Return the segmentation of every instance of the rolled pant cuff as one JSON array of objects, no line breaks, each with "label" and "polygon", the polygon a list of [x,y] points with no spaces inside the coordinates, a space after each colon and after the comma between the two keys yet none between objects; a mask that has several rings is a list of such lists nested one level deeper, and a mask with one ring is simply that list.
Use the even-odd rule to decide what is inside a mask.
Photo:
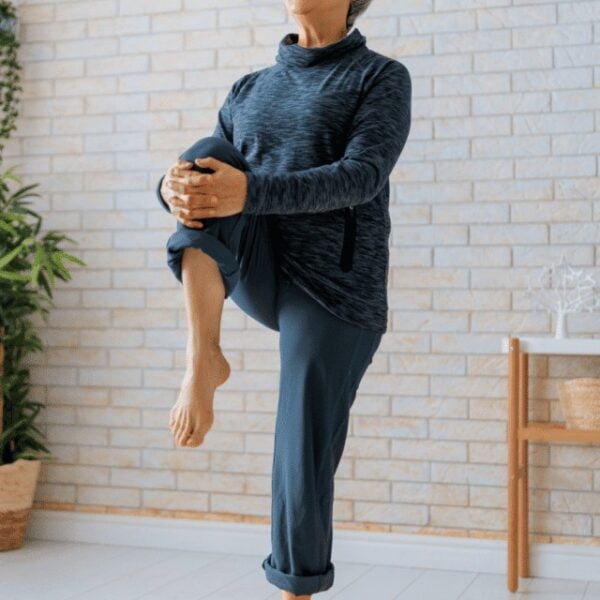
[{"label": "rolled pant cuff", "polygon": [[183,227],[170,236],[167,242],[167,262],[171,270],[179,282],[183,283],[182,278],[182,253],[186,247],[194,247],[200,249],[210,256],[217,262],[225,289],[225,298],[229,297],[240,278],[240,269],[237,261],[231,250],[215,237],[205,232],[198,234],[198,230]]},{"label": "rolled pant cuff", "polygon": [[296,595],[309,595],[327,590],[333,586],[335,572],[333,563],[330,563],[329,569],[325,573],[314,575],[303,576],[288,574],[274,568],[269,562],[271,554],[262,562],[262,567],[265,572],[266,579],[271,583],[280,589],[291,592]]}]

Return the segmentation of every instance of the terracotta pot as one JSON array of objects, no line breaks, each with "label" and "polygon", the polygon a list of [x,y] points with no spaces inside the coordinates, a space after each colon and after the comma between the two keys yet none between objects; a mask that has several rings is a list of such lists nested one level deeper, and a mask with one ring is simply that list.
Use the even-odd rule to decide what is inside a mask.
[{"label": "terracotta pot", "polygon": [[41,460],[30,460],[20,459],[15,462],[0,466],[0,550],[7,550],[20,548],[23,544],[27,522],[30,514],[41,464]]}]

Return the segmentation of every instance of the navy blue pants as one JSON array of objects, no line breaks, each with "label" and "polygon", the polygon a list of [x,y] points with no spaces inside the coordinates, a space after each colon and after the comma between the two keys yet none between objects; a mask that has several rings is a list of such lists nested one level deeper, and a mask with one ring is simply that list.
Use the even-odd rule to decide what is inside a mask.
[{"label": "navy blue pants", "polygon": [[[217,262],[225,287],[225,297],[230,297],[246,313],[265,326],[279,332],[280,378],[272,468],[271,553],[261,562],[267,580],[279,588],[297,595],[311,594],[329,589],[334,582],[334,566],[332,562],[332,521],[335,473],[342,455],[348,430],[349,414],[360,382],[380,342],[382,334],[347,322],[334,315],[281,271],[278,260],[278,244],[269,215],[238,215],[199,219],[205,224],[202,229],[190,228],[177,221],[177,229],[167,241],[167,263],[177,279],[181,282],[181,258],[185,247],[200,248]],[[211,156],[243,170],[250,170],[244,155],[225,139],[210,136],[201,139],[179,157],[192,162],[197,158]],[[205,173],[213,170],[195,167]]]}]

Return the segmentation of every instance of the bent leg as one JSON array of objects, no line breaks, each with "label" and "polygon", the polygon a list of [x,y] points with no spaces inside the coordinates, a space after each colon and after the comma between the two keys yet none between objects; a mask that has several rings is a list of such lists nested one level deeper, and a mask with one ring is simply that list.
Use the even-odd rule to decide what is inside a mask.
[{"label": "bent leg", "polygon": [[[231,296],[232,300],[249,315],[269,328],[278,330],[275,306],[277,295],[279,270],[274,247],[273,225],[269,215],[248,215],[239,213],[228,217],[201,218],[204,228],[198,229],[187,227],[177,220],[177,228],[167,241],[167,263],[176,278],[183,283],[181,267],[183,252],[187,247],[197,248],[214,258],[220,271],[225,290],[225,298]],[[250,168],[243,154],[227,140],[214,136],[209,136],[200,139],[180,155],[181,159],[192,162],[197,158],[211,156],[247,172]],[[203,172],[214,172],[210,169],[195,166],[194,169]]]},{"label": "bent leg", "polygon": [[336,317],[292,282],[285,281],[280,289],[279,306],[281,370],[272,477],[272,551],[262,564],[267,580],[281,589],[297,594],[310,594],[330,589],[334,580],[334,567],[331,561],[334,477],[342,455],[348,429],[350,409],[354,401],[359,384],[380,342],[382,334],[364,329]]},{"label": "bent leg", "polygon": [[217,264],[210,256],[194,248],[187,248],[183,251],[182,268],[184,293],[188,331],[186,350],[186,369],[178,399],[171,411],[169,422],[172,433],[178,446],[196,447],[203,443],[204,439],[214,422],[213,402],[215,389],[229,379],[230,367],[220,347],[220,327],[224,298],[224,288]]}]

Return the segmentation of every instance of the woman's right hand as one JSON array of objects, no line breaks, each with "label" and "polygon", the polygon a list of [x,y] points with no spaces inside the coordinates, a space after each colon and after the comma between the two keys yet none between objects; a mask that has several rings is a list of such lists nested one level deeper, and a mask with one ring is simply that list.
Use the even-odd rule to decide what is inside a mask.
[{"label": "woman's right hand", "polygon": [[197,171],[192,169],[193,163],[179,158],[167,171],[161,185],[160,194],[170,208],[172,214],[185,226],[193,228],[203,228],[203,223],[198,218],[201,213],[206,218],[206,210],[213,208],[216,202],[211,195],[199,192],[194,177],[201,174]]}]

